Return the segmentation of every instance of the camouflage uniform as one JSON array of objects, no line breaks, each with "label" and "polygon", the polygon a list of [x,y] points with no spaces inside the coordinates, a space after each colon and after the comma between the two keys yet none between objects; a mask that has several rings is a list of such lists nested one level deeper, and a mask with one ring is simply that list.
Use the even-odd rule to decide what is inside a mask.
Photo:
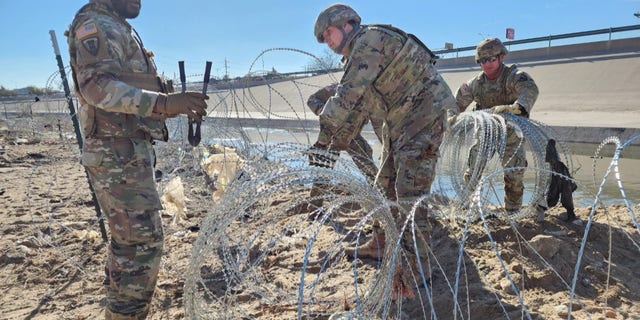
[{"label": "camouflage uniform", "polygon": [[[519,70],[516,65],[507,66],[503,65],[499,77],[494,80],[489,80],[483,72],[461,85],[456,94],[457,111],[462,113],[473,101],[477,102],[472,110],[486,110],[499,105],[512,105],[516,103],[520,106],[520,115],[528,118],[532,108],[538,96],[538,88],[533,79],[526,73]],[[527,167],[525,152],[523,147],[524,139],[521,133],[508,123],[506,146],[502,164],[504,168]],[[524,184],[523,180],[524,170],[507,170],[504,175],[505,191],[505,210],[510,211],[516,211],[521,208],[524,189]],[[475,144],[470,150],[469,165],[477,158],[477,148]],[[470,170],[465,171],[465,180],[469,178]]]},{"label": "camouflage uniform", "polygon": [[339,149],[346,149],[350,143],[361,131],[363,125],[369,120],[381,123],[373,128],[383,144],[382,167],[377,183],[382,186],[391,199],[414,200],[429,192],[434,176],[439,147],[442,139],[445,110],[455,104],[451,91],[434,66],[432,53],[414,37],[394,27],[385,25],[362,25],[348,42],[349,50],[345,72],[336,90],[336,94],[329,98],[320,115],[330,144]]},{"label": "camouflage uniform", "polygon": [[166,85],[158,77],[151,53],[145,50],[136,33],[128,23],[114,11],[110,0],[91,0],[76,14],[67,34],[76,93],[80,102],[78,114],[84,140],[81,161],[87,172],[98,199],[99,204],[108,221],[111,236],[106,265],[108,276],[106,319],[142,319],[146,317],[157,279],[163,247],[163,230],[159,211],[162,207],[156,188],[154,173],[155,154],[152,143],[152,139],[167,140],[167,132],[163,116],[152,112],[159,94],[167,91]]},{"label": "camouflage uniform", "polygon": [[[350,143],[346,151],[352,158],[359,169],[364,174],[368,181],[373,182],[378,169],[373,160],[373,151],[371,147],[364,137],[359,133]],[[307,101],[308,106],[314,114],[319,115],[327,100],[335,94],[336,86],[335,84],[320,89],[309,97]],[[321,128],[325,125],[321,124]],[[332,163],[330,166],[333,167]]]},{"label": "camouflage uniform", "polygon": [[[363,125],[370,120],[383,146],[381,165],[376,181],[390,200],[398,200],[407,213],[418,198],[429,193],[434,178],[439,146],[442,140],[445,111],[455,105],[455,100],[450,89],[434,66],[434,57],[430,50],[414,36],[389,25],[361,25],[356,29],[346,43],[348,54],[344,74],[333,96],[327,102],[320,115],[320,120],[324,125],[326,141],[321,141],[339,150],[347,148],[351,142],[361,131]],[[414,251],[410,227],[403,235],[406,252],[410,253]],[[415,217],[419,229],[426,220],[426,212],[420,210]],[[422,242],[418,247],[421,258],[427,257],[426,244]],[[396,216],[398,224],[402,225],[406,217]]]}]

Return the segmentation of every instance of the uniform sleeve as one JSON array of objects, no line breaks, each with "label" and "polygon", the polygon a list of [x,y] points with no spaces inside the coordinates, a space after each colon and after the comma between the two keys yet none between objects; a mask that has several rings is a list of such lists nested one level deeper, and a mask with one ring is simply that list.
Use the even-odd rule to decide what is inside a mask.
[{"label": "uniform sleeve", "polygon": [[312,112],[316,115],[319,115],[326,102],[330,99],[329,98],[335,94],[337,84],[334,84],[327,86],[320,89],[310,96],[307,101],[307,105]]},{"label": "uniform sleeve", "polygon": [[517,70],[511,74],[509,78],[508,84],[511,90],[518,93],[518,97],[516,101],[520,106],[526,110],[529,115],[537,99],[539,93],[537,85],[534,81],[527,73],[522,71]]},{"label": "uniform sleeve", "polygon": [[[459,113],[464,112],[469,105],[474,101],[474,97],[471,89],[472,81],[473,80],[469,80],[461,85],[458,89],[455,96],[457,109],[455,113]],[[446,111],[451,115],[451,110]]]},{"label": "uniform sleeve", "polygon": [[125,72],[132,72],[123,68],[123,62],[130,58],[124,55],[128,51],[125,46],[136,45],[130,42],[135,41],[130,33],[121,32],[123,28],[111,26],[107,22],[90,19],[85,22],[77,25],[75,29],[69,31],[75,33],[74,44],[76,51],[76,63],[75,70],[80,92],[85,100],[91,105],[109,112],[116,112],[134,114],[141,116],[149,116],[152,112],[159,93],[134,87],[118,80],[117,76]]},{"label": "uniform sleeve", "polygon": [[320,115],[320,121],[326,125],[327,131],[331,133],[333,142],[338,145],[347,145],[359,133],[369,116],[369,111],[359,105],[364,94],[373,84],[379,74],[389,62],[390,58],[385,56],[384,52],[394,52],[403,45],[398,41],[385,36],[383,32],[372,30],[368,30],[354,40],[353,45],[344,74],[334,96],[327,101]]}]

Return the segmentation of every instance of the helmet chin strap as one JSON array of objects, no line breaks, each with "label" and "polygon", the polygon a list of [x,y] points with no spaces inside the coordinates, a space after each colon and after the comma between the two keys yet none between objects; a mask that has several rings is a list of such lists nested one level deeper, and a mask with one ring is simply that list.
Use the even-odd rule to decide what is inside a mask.
[{"label": "helmet chin strap", "polygon": [[341,55],[345,45],[346,45],[352,34],[353,35],[359,28],[359,24],[350,23],[352,27],[352,30],[348,33],[345,31],[343,26],[342,25],[339,29],[342,34],[342,39],[340,43],[333,51]]}]

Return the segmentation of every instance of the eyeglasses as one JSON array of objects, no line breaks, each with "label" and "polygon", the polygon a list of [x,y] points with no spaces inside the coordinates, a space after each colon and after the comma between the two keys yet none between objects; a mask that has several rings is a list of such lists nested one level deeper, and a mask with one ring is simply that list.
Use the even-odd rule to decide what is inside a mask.
[{"label": "eyeglasses", "polygon": [[482,58],[478,60],[477,61],[478,64],[484,64],[488,62],[492,63],[493,62],[497,60],[499,56],[497,55],[495,56]]}]

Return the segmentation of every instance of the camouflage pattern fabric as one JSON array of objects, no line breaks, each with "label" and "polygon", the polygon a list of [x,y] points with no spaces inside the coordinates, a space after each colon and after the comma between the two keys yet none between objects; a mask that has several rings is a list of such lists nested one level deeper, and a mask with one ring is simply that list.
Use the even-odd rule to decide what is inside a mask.
[{"label": "camouflage pattern fabric", "polygon": [[114,313],[126,315],[135,315],[145,311],[152,298],[158,273],[162,253],[163,239],[162,223],[159,211],[162,207],[155,185],[153,162],[155,158],[152,144],[147,140],[120,138],[113,140],[93,140],[83,148],[82,160],[96,193],[102,211],[108,221],[110,236],[110,245],[108,253],[106,267],[108,271],[109,283],[107,290],[107,299],[110,310]]},{"label": "camouflage pattern fabric", "polygon": [[109,0],[91,0],[76,15],[68,31],[68,42],[75,88],[80,102],[79,117],[84,139],[81,162],[86,169],[97,196],[100,207],[108,222],[111,239],[106,262],[108,277],[106,318],[111,319],[142,319],[146,317],[157,279],[162,252],[163,240],[162,222],[159,212],[162,208],[154,177],[155,156],[151,139],[166,139],[166,129],[163,118],[152,112],[157,98],[162,88],[150,53],[146,51],[131,26],[113,11]]},{"label": "camouflage pattern fabric", "polygon": [[[128,137],[140,135],[140,131],[149,134],[156,139],[166,140],[164,119],[153,111],[161,87],[151,52],[144,49],[140,40],[131,26],[110,9],[110,0],[91,0],[89,4],[82,8],[76,15],[68,31],[68,42],[76,93],[81,103],[78,112],[84,138],[90,138],[94,136],[105,137],[109,136]],[[141,87],[139,83],[135,86],[123,80],[130,74],[142,74],[151,75],[147,84]]]},{"label": "camouflage pattern fabric", "polygon": [[[349,52],[344,74],[333,96],[328,100],[320,115],[320,121],[325,123],[326,141],[321,141],[339,149],[344,149],[360,132],[364,123],[370,120],[383,146],[381,168],[376,181],[390,199],[400,201],[404,213],[409,212],[413,203],[421,196],[429,193],[434,178],[439,146],[442,140],[445,111],[455,106],[455,100],[449,87],[433,65],[433,57],[429,49],[413,37],[396,28],[379,25],[362,25],[348,42]],[[417,248],[421,257],[427,257],[426,244],[422,241]],[[398,224],[403,223],[406,217],[401,213],[395,217]],[[416,220],[424,220],[427,211],[417,213]],[[406,241],[412,238],[410,228],[403,234]],[[407,254],[415,254],[412,246],[407,242]]]},{"label": "camouflage pattern fabric", "polygon": [[[364,25],[349,42],[350,49],[344,74],[333,96],[327,102],[320,115],[321,122],[325,122],[327,141],[322,141],[339,149],[344,149],[359,132],[366,121],[371,120],[375,131],[383,146],[382,167],[388,166],[387,171],[398,172],[397,177],[390,173],[378,183],[389,195],[393,194],[400,200],[411,200],[429,192],[433,178],[433,172],[414,170],[437,160],[438,150],[441,140],[445,110],[455,105],[455,100],[449,87],[431,63],[432,56],[427,49],[403,34],[382,26],[368,26]],[[417,153],[424,156],[415,162],[404,161]],[[413,170],[416,174],[407,174]]]},{"label": "camouflage pattern fabric", "polygon": [[337,3],[329,6],[320,13],[316,19],[314,27],[314,34],[320,44],[324,41],[322,34],[329,26],[341,27],[343,24],[351,21],[357,24],[360,24],[361,18],[353,8],[344,4]]},{"label": "camouflage pattern fabric", "polygon": [[489,80],[482,72],[475,77],[466,82],[461,85],[456,94],[457,112],[463,112],[473,102],[477,102],[473,110],[484,110],[499,105],[505,105],[512,104],[516,102],[526,111],[524,116],[529,117],[532,108],[537,99],[539,92],[538,88],[533,79],[525,72],[519,70],[516,65],[504,66],[499,77],[494,80]]},{"label": "camouflage pattern fabric", "polygon": [[[498,105],[510,105],[516,102],[520,107],[522,112],[521,116],[528,117],[538,96],[538,88],[533,79],[526,73],[519,70],[516,65],[504,66],[499,77],[494,80],[490,80],[481,72],[477,76],[462,84],[456,94],[457,113],[464,111],[473,101],[477,102],[472,110],[486,110]],[[527,163],[524,150],[522,146],[525,141],[520,131],[508,123],[506,146],[502,164],[504,168],[526,167]],[[524,190],[524,184],[523,180],[524,170],[507,170],[504,175],[505,189],[505,209],[509,211],[519,210],[522,205],[522,198]],[[470,167],[476,156],[475,144],[470,151],[469,163]],[[465,173],[465,179],[469,178],[472,170],[468,169]]]},{"label": "camouflage pattern fabric", "polygon": [[499,55],[499,54],[503,54],[507,55],[508,51],[502,42],[497,38],[488,38],[483,40],[477,45],[476,49],[475,58],[477,64],[481,58],[487,58]]},{"label": "camouflage pattern fabric", "polygon": [[[524,192],[524,183],[523,181],[524,169],[513,169],[505,171],[503,179],[505,184],[505,194],[504,201],[506,211],[515,211],[520,210],[522,203],[522,199]],[[521,133],[518,134],[513,126],[507,125],[507,139],[504,154],[502,158],[502,163],[503,168],[516,168],[514,167],[524,168],[528,166],[524,149],[521,147],[524,142],[524,138]],[[479,166],[479,172],[482,172],[484,165],[488,159],[478,159],[477,140],[471,147],[469,151],[468,162],[468,168],[465,170],[464,177],[465,182],[475,185],[477,181],[471,182],[472,168],[478,166],[477,161],[484,161]]]},{"label": "camouflage pattern fabric", "polygon": [[[373,183],[378,169],[373,159],[373,151],[371,147],[364,137],[359,133],[350,143],[346,151],[352,158],[355,164],[370,182]],[[319,115],[327,100],[334,95],[337,84],[333,84],[320,89],[310,96],[307,101],[307,105],[315,115]],[[321,122],[321,127],[325,126]]]}]

